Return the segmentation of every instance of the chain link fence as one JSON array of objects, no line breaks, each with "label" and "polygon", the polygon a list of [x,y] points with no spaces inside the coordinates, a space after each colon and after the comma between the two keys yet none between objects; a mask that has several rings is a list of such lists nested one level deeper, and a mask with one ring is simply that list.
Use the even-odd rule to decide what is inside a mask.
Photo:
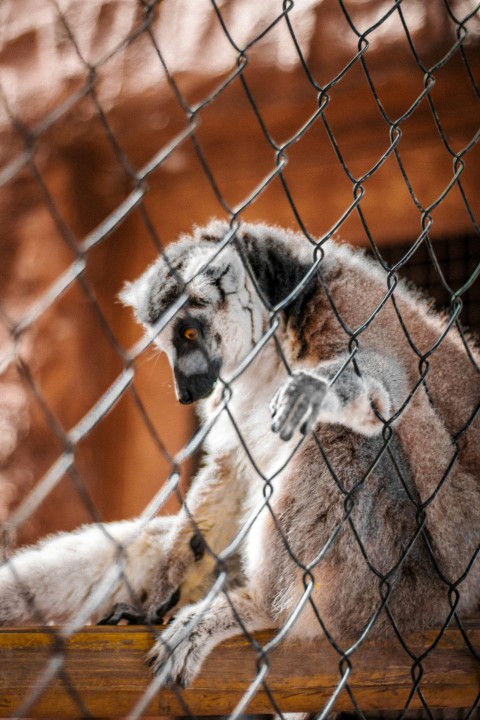
[{"label": "chain link fence", "polygon": [[[2,573],[13,579],[20,599],[49,638],[50,650],[33,688],[14,710],[14,717],[33,717],[39,701],[56,678],[60,678],[80,717],[93,716],[67,669],[70,641],[92,617],[109,613],[120,581],[122,601],[141,609],[142,604],[125,571],[138,534],[127,540],[104,520],[140,514],[134,532],[140,533],[164,513],[182,505],[202,440],[217,431],[216,421],[196,429],[189,413],[163,420],[149,395],[155,385],[157,359],[152,359],[152,336],[139,334],[116,299],[123,280],[135,278],[158,252],[168,258],[165,241],[203,217],[200,207],[225,219],[225,229],[215,256],[236,247],[251,218],[275,222],[269,192],[282,197],[283,215],[311,250],[310,271],[274,303],[265,302],[251,261],[245,267],[266,306],[271,324],[235,372],[243,374],[274,338],[277,353],[289,365],[278,328],[289,305],[309,291],[312,276],[320,276],[331,238],[349,239],[352,222],[383,278],[384,295],[362,324],[352,328],[341,312],[341,302],[324,283],[323,291],[343,333],[346,358],[330,382],[347,373],[386,306],[395,310],[396,331],[415,358],[417,373],[395,415],[398,420],[421,395],[440,413],[429,380],[436,371],[446,386],[453,375],[479,373],[474,336],[480,262],[477,176],[480,131],[470,108],[478,110],[479,4],[449,0],[428,5],[410,0],[324,3],[286,0],[256,8],[252,2],[206,2],[201,4],[131,0],[98,5],[52,2],[35,11],[22,3],[4,5],[4,33],[18,33],[5,41],[1,100],[5,148],[0,178],[2,209],[17,247],[5,239],[0,344],[2,455]],[[346,693],[356,718],[368,716],[351,687],[358,650],[373,637],[380,618],[387,619],[408,660],[412,683],[398,718],[420,706],[427,718],[436,715],[422,689],[430,659],[450,626],[459,628],[465,650],[478,662],[470,627],[460,609],[463,584],[478,571],[478,526],[461,531],[470,538],[455,577],[447,575],[432,546],[428,526],[429,511],[460,478],[459,467],[477,476],[471,457],[478,427],[479,388],[472,383],[470,394],[457,397],[458,413],[449,430],[448,463],[438,471],[427,497],[419,498],[397,468],[404,494],[399,507],[410,501],[416,524],[412,537],[398,539],[399,558],[382,570],[363,539],[357,514],[360,490],[368,486],[376,467],[392,455],[393,419],[385,419],[378,450],[362,477],[344,483],[345,468],[335,468],[320,433],[314,435],[317,460],[342,498],[343,515],[314,563],[301,564],[275,513],[275,482],[259,472],[265,497],[256,515],[268,512],[303,583],[300,599],[276,637],[263,646],[252,634],[238,611],[238,633],[244,632],[258,659],[258,670],[233,716],[243,713],[260,687],[268,694],[272,713],[283,713],[269,685],[269,653],[289,634],[307,605],[338,658],[338,682],[318,716],[327,717]],[[93,547],[110,545],[109,562],[65,626],[53,625],[23,576],[16,545],[85,522],[98,523]],[[328,551],[348,531],[355,539],[367,574],[378,587],[378,607],[365,609],[368,620],[354,642],[342,643],[331,634],[311,596]],[[393,574],[425,542],[445,612],[430,646],[418,653],[408,642],[408,627],[397,625],[389,607]],[[403,275],[433,289],[444,314],[435,341],[423,346],[402,313],[398,282]],[[322,207],[322,196],[307,178],[301,186],[289,172],[290,163],[302,165],[302,149],[317,135],[326,141],[312,163],[325,164],[344,206]],[[204,589],[207,606],[223,595],[230,599],[231,561],[255,525],[247,521],[230,547],[212,553],[211,587]],[[58,83],[55,93],[38,96],[29,70],[21,87],[22,43],[34,43],[32,29],[39,28],[36,58],[48,55],[48,37],[57,51],[38,68],[42,86]],[[295,71],[292,95],[280,99],[288,109],[300,102],[294,89],[309,99],[278,133],[267,107],[284,89],[275,74]],[[410,127],[418,117],[427,118],[428,134],[420,138],[425,175],[438,175],[441,190],[427,199],[412,155]],[[405,77],[412,77],[401,113],[392,111],[399,85],[389,89],[382,52],[393,53],[393,65],[406,62]],[[381,218],[387,227],[399,204],[418,230],[387,246],[375,234]],[[124,464],[136,489],[141,483],[145,457],[159,469],[139,500],[134,489],[115,485],[115,472]],[[234,91],[233,115],[245,116],[246,136],[214,119]],[[140,717],[166,677],[160,673],[132,707],[129,717]],[[461,366],[439,368],[440,350],[453,338],[463,357]],[[369,192],[391,166],[397,175],[396,192]],[[126,462],[125,448],[129,443],[128,413],[135,415],[138,455]],[[172,302],[155,326],[158,333],[181,311],[186,295]],[[348,137],[336,131],[335,103],[348,110]],[[193,513],[190,526],[199,555],[208,543]],[[373,163],[352,153],[375,133]],[[125,102],[141,89],[154,111]],[[219,414],[231,415],[231,389],[227,380]],[[312,230],[310,204],[329,226]],[[258,466],[239,425],[237,443]],[[213,138],[224,133],[228,140],[219,159]],[[479,706],[480,692],[462,714],[472,718]],[[363,114],[356,87],[363,87],[369,111]],[[181,688],[174,687],[187,715],[193,716]],[[29,199],[42,209],[28,223]],[[325,46],[311,49],[321,24]],[[452,87],[443,77],[454,66],[458,74]],[[66,56],[61,86],[55,61]],[[249,172],[240,177],[237,168],[247,155]],[[440,169],[431,158],[432,144],[444,163]],[[81,317],[96,327],[94,336],[77,319]],[[152,644],[159,632],[149,617]],[[207,69],[201,77],[194,72],[196,61]],[[465,516],[453,509],[459,531]],[[140,249],[135,239],[136,230],[146,241]],[[430,277],[419,274],[419,256]],[[425,451],[428,455],[429,430],[425,425]],[[162,103],[169,106],[169,121],[162,114]],[[160,389],[173,395],[166,379]],[[85,163],[80,155],[94,148]]]}]

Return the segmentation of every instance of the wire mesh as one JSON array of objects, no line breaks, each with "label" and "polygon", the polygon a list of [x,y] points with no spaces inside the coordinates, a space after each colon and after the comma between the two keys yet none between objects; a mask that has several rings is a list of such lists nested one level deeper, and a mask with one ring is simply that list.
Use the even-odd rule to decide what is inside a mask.
[{"label": "wire mesh", "polygon": [[[12,302],[6,290],[0,314],[2,333],[1,369],[4,389],[5,444],[13,430],[34,455],[27,428],[35,422],[41,429],[36,442],[49,445],[39,464],[5,454],[4,486],[14,499],[2,515],[2,559],[34,620],[52,640],[49,656],[37,677],[35,687],[15,710],[15,717],[30,717],[53,681],[59,677],[81,717],[92,716],[68,670],[69,640],[93,617],[113,604],[111,595],[121,579],[133,606],[142,606],[124,571],[132,546],[161,510],[185,503],[186,475],[199,462],[196,455],[204,439],[216,433],[219,418],[228,415],[240,446],[262,484],[263,497],[226,548],[214,553],[192,511],[190,528],[199,556],[209,555],[214,567],[201,612],[183,630],[187,637],[219,597],[231,607],[239,634],[243,631],[257,656],[257,673],[231,716],[239,717],[260,688],[267,693],[273,714],[283,712],[269,684],[270,652],[289,635],[307,608],[338,656],[338,682],[328,702],[317,710],[320,718],[328,717],[340,696],[348,694],[355,717],[367,716],[351,687],[358,652],[385,617],[409,660],[411,688],[397,717],[408,715],[418,700],[426,717],[436,716],[421,688],[429,663],[449,626],[458,626],[470,655],[479,659],[459,606],[463,581],[474,571],[480,546],[463,562],[461,576],[448,578],[432,546],[427,521],[430,506],[443,494],[461,462],[465,439],[478,421],[479,396],[461,398],[457,422],[450,432],[449,461],[422,502],[396,466],[404,491],[415,509],[416,527],[393,566],[382,570],[370,556],[357,517],[358,494],[387,456],[395,463],[393,423],[423,394],[435,405],[428,378],[442,345],[454,334],[461,338],[466,359],[477,371],[475,341],[462,322],[474,329],[478,319],[474,309],[479,269],[477,200],[467,180],[480,146],[478,129],[466,140],[456,132],[464,120],[462,104],[452,97],[447,117],[436,93],[446,67],[461,66],[464,93],[479,101],[477,70],[480,5],[446,0],[427,8],[409,0],[366,4],[337,0],[328,10],[348,42],[336,69],[310,58],[302,28],[307,12],[321,23],[320,4],[283,0],[255,12],[253,4],[209,2],[196,12],[215,27],[214,43],[201,36],[212,56],[201,60],[214,68],[210,77],[194,85],[179,57],[189,51],[192,3],[118,2],[117,26],[107,14],[108,41],[85,41],[87,20],[71,13],[70,4],[49,3],[50,24],[70,53],[74,89],[58,94],[33,123],[22,115],[26,107],[12,95],[8,64],[4,69],[2,105],[10,145],[0,175],[7,215],[23,211],[17,199],[24,187],[33,188],[46,216],[42,226],[26,228],[41,255],[44,235],[53,233],[54,274],[38,279],[31,264],[31,293]],[[384,419],[381,440],[363,476],[351,481],[330,460],[320,434],[313,433],[318,459],[330,472],[332,486],[342,495],[343,514],[317,557],[309,563],[301,562],[275,510],[275,477],[300,453],[300,441],[274,476],[264,474],[231,409],[232,386],[272,341],[290,373],[279,330],[284,311],[309,289],[312,277],[321,277],[330,238],[346,237],[354,217],[383,278],[384,295],[361,325],[352,329],[342,315],[341,304],[324,282],[323,292],[344,334],[345,359],[328,380],[333,387],[356,362],[364,340],[387,306],[395,309],[399,332],[416,358],[419,373],[394,418]],[[216,415],[194,432],[187,418],[180,450],[164,440],[137,379],[153,341],[151,334],[133,340],[111,313],[117,288],[108,279],[109,267],[96,274],[99,252],[108,247],[101,261],[118,264],[120,275],[133,278],[155,251],[169,258],[161,237],[170,236],[149,201],[157,172],[184,162],[183,182],[195,165],[195,183],[202,172],[201,198],[207,193],[228,225],[214,256],[236,246],[246,220],[263,211],[272,187],[279,187],[293,223],[312,252],[310,268],[294,287],[270,303],[246,259],[244,267],[269,313],[270,324],[227,382]],[[111,562],[65,626],[51,626],[25,582],[14,551],[16,541],[30,538],[39,529],[29,524],[39,510],[54,503],[67,478],[82,506],[81,520],[97,522],[98,532],[111,547]],[[152,495],[129,540],[120,539],[102,519],[110,516],[111,486],[103,495],[92,485],[88,453],[102,453],[99,441],[89,446],[85,442],[106,426],[127,395],[166,479]],[[268,515],[291,562],[299,569],[304,591],[273,640],[263,646],[251,632],[231,588],[231,562],[261,516]],[[317,569],[346,532],[355,538],[366,572],[378,583],[378,606],[366,609],[368,620],[354,641],[343,643],[330,632],[313,598]],[[395,573],[419,544],[424,541],[448,606],[431,646],[418,652],[388,605],[395,588]],[[98,348],[86,347],[102,366],[102,353],[107,354],[115,377],[104,373],[97,384],[78,377],[75,392],[84,397],[70,416],[44,386],[36,351],[39,341],[53,346],[53,374],[61,372],[62,344],[89,344],[89,338],[49,330],[62,314],[72,324],[77,307],[86,307],[102,338]],[[303,216],[304,197],[289,177],[289,166],[313,132],[329,141],[332,172],[351,194],[347,204],[332,211],[330,224],[321,234],[313,234]],[[62,198],[63,174],[50,172],[49,142],[59,133],[66,158],[77,141],[82,153],[92,138],[103,143],[97,167],[100,179],[93,192],[103,193],[104,183],[117,182],[115,200],[107,213],[103,205],[88,217],[87,231]],[[116,106],[104,86],[120,76],[116,63],[140,85],[146,73],[168,88],[173,120],[159,144],[152,120],[152,137],[140,162],[131,160],[139,119],[131,115],[126,132],[115,114]],[[243,112],[252,117],[265,154],[252,160],[248,181],[228,186],[236,174],[235,153],[249,154],[234,135],[230,148],[232,163],[217,163],[211,139],[203,131],[233,89],[242,96]],[[263,56],[273,54],[296,71],[296,80],[308,95],[310,111],[294,126],[274,130],[256,79]],[[396,196],[372,208],[369,204],[370,187],[392,163],[402,183],[397,195],[415,216],[417,231],[405,244],[386,247],[376,240],[375,214],[387,216]],[[437,301],[445,307],[445,320],[434,343],[424,347],[410,330],[398,300],[398,282],[403,274],[421,285],[435,285]],[[334,110],[345,85],[351,135],[362,143],[370,130],[360,127],[353,85],[347,85],[353,76],[368,89],[370,103],[381,123],[380,140],[373,163],[357,162],[345,138],[337,139]],[[415,81],[415,91],[399,114],[387,95],[376,58],[379,43],[393,33],[402,40]],[[449,166],[438,193],[427,200],[410,162],[409,124],[420,115],[429,117],[430,135],[424,139],[426,164],[433,144]],[[162,685],[172,679],[167,662],[132,707],[129,717],[140,717]],[[112,240],[129,222],[151,240],[151,250],[138,253],[133,240],[113,246]],[[434,230],[451,211],[454,196],[456,213],[464,218],[447,246],[439,242]],[[155,323],[156,336],[173,320],[189,300],[187,286]],[[177,58],[160,29],[177,13]],[[76,212],[87,216],[90,210],[80,197],[89,193],[79,177],[69,180],[79,204]],[[29,491],[11,489],[22,478],[22,465],[35,468]],[[439,27],[435,48],[422,44],[417,31],[420,22],[427,33]],[[182,194],[168,196],[168,180],[161,189],[185,216]],[[18,3],[7,18],[12,26],[21,20],[22,8]],[[465,718],[474,716],[479,697],[463,709]],[[180,687],[174,686],[187,715],[193,716]],[[118,446],[129,442],[123,427],[117,431]],[[75,123],[80,114],[86,122],[79,139]],[[419,257],[430,277],[419,275]],[[458,368],[445,368],[445,382]],[[152,640],[159,633],[149,617]],[[14,267],[5,251],[6,272]],[[149,47],[147,71],[141,64]],[[114,169],[101,179],[105,164]],[[469,314],[462,306],[471,297]]]}]

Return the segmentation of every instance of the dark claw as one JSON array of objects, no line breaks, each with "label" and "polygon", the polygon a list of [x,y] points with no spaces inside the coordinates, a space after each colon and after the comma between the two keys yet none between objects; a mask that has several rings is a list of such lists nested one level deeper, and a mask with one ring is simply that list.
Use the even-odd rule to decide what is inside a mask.
[{"label": "dark claw", "polygon": [[193,551],[195,563],[201,560],[205,554],[206,546],[204,539],[201,533],[198,530],[193,536],[190,541],[190,546]]},{"label": "dark claw", "polygon": [[146,661],[146,665],[150,668],[153,666],[156,661],[157,657],[158,656],[152,656]]},{"label": "dark claw", "polygon": [[180,597],[181,592],[179,587],[170,597],[167,601],[158,607],[152,615],[149,615],[148,619],[151,624],[163,624],[163,620],[166,613],[178,604]]},{"label": "dark claw", "polygon": [[148,615],[148,622],[149,624],[158,625],[163,625],[164,623],[164,616],[163,609],[163,605],[158,608],[157,608],[155,612]]},{"label": "dark claw", "polygon": [[114,605],[109,614],[100,620],[96,625],[117,625],[122,620],[126,620],[128,624],[137,625],[145,624],[147,619],[146,614],[134,606],[123,603],[118,603]]},{"label": "dark claw", "polygon": [[[146,665],[150,668],[152,668],[157,660],[158,659],[156,655],[152,656],[146,661]],[[168,677],[167,678],[164,683],[164,687],[168,689],[172,688],[175,684],[172,678]],[[155,675],[159,675],[161,671],[164,666],[162,665],[155,671]]]}]

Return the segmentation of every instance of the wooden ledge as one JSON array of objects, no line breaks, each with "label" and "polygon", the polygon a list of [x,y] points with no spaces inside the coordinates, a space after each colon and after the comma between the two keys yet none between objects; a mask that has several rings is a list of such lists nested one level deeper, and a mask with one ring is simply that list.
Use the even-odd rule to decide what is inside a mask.
[{"label": "wooden ledge", "polygon": [[[151,677],[144,663],[145,654],[152,645],[152,634],[146,628],[131,626],[115,627],[87,627],[68,640],[65,664],[60,656],[59,666],[67,669],[63,677],[53,667],[53,676],[28,712],[28,717],[75,718],[84,716],[67,688],[70,680],[91,715],[98,718],[128,716],[150,684]],[[191,688],[181,692],[165,689],[155,694],[144,710],[146,716],[185,715],[186,711],[180,700],[181,695],[194,715],[218,715],[231,713],[257,674],[257,655],[243,635],[223,643],[208,659],[200,676]],[[267,683],[279,707],[285,712],[319,712],[330,699],[340,680],[339,657],[326,641],[304,645],[284,643],[269,654],[270,664]],[[353,656],[349,685],[362,710],[402,710],[412,688],[412,660],[397,642],[378,644],[367,642]],[[447,631],[432,654],[422,662],[421,692],[431,708],[471,708],[480,690],[480,667],[457,628]],[[0,630],[0,717],[12,717],[41,680],[52,661],[52,636],[41,629],[12,628]],[[273,713],[272,704],[262,686],[248,705],[248,713]],[[433,630],[408,637],[409,647],[419,653],[428,648],[438,635]],[[469,640],[478,653],[480,647],[480,621],[470,621],[467,626]],[[352,710],[352,705],[347,693],[342,690],[335,705],[336,710]],[[268,632],[255,635],[262,646],[272,639],[275,633]],[[410,703],[412,708],[422,707],[417,692]]]}]

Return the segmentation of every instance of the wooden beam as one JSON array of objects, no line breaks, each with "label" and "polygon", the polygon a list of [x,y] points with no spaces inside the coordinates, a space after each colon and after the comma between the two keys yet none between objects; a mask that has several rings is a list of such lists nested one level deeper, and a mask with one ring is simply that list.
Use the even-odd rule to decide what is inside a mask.
[{"label": "wooden beam", "polygon": [[[152,633],[143,627],[125,626],[121,627],[91,627],[83,629],[66,642],[65,649],[55,648],[53,633],[40,629],[3,629],[0,633],[0,717],[17,717],[20,709],[49,671],[53,674],[28,710],[28,717],[71,718],[85,717],[85,709],[96,718],[128,716],[149,687],[152,677],[144,662],[145,655],[152,644]],[[222,644],[208,659],[199,677],[189,690],[165,689],[154,693],[142,711],[147,717],[187,714],[184,702],[195,716],[230,714],[256,677],[258,655],[246,637],[240,636]],[[284,643],[268,655],[270,668],[265,680],[277,704],[285,712],[319,712],[333,695],[340,681],[339,656],[326,641],[304,645]],[[412,659],[396,640],[381,644],[364,643],[351,657],[352,667],[348,682],[356,700],[364,712],[375,710],[402,710],[412,690]],[[457,628],[452,628],[447,631],[433,651],[422,663],[421,691],[430,708],[470,708],[480,691],[480,666]],[[273,713],[274,709],[265,689],[261,685],[245,710],[251,713]],[[438,633],[430,631],[408,637],[409,646],[418,656],[435,641]],[[468,638],[473,647],[480,648],[480,621],[468,624]],[[335,710],[352,710],[352,703],[347,692],[342,689],[335,704]],[[258,633],[254,638],[262,646],[271,640],[275,633]],[[421,708],[421,697],[415,692],[410,708]],[[83,710],[74,699],[75,693],[83,699]]]}]

